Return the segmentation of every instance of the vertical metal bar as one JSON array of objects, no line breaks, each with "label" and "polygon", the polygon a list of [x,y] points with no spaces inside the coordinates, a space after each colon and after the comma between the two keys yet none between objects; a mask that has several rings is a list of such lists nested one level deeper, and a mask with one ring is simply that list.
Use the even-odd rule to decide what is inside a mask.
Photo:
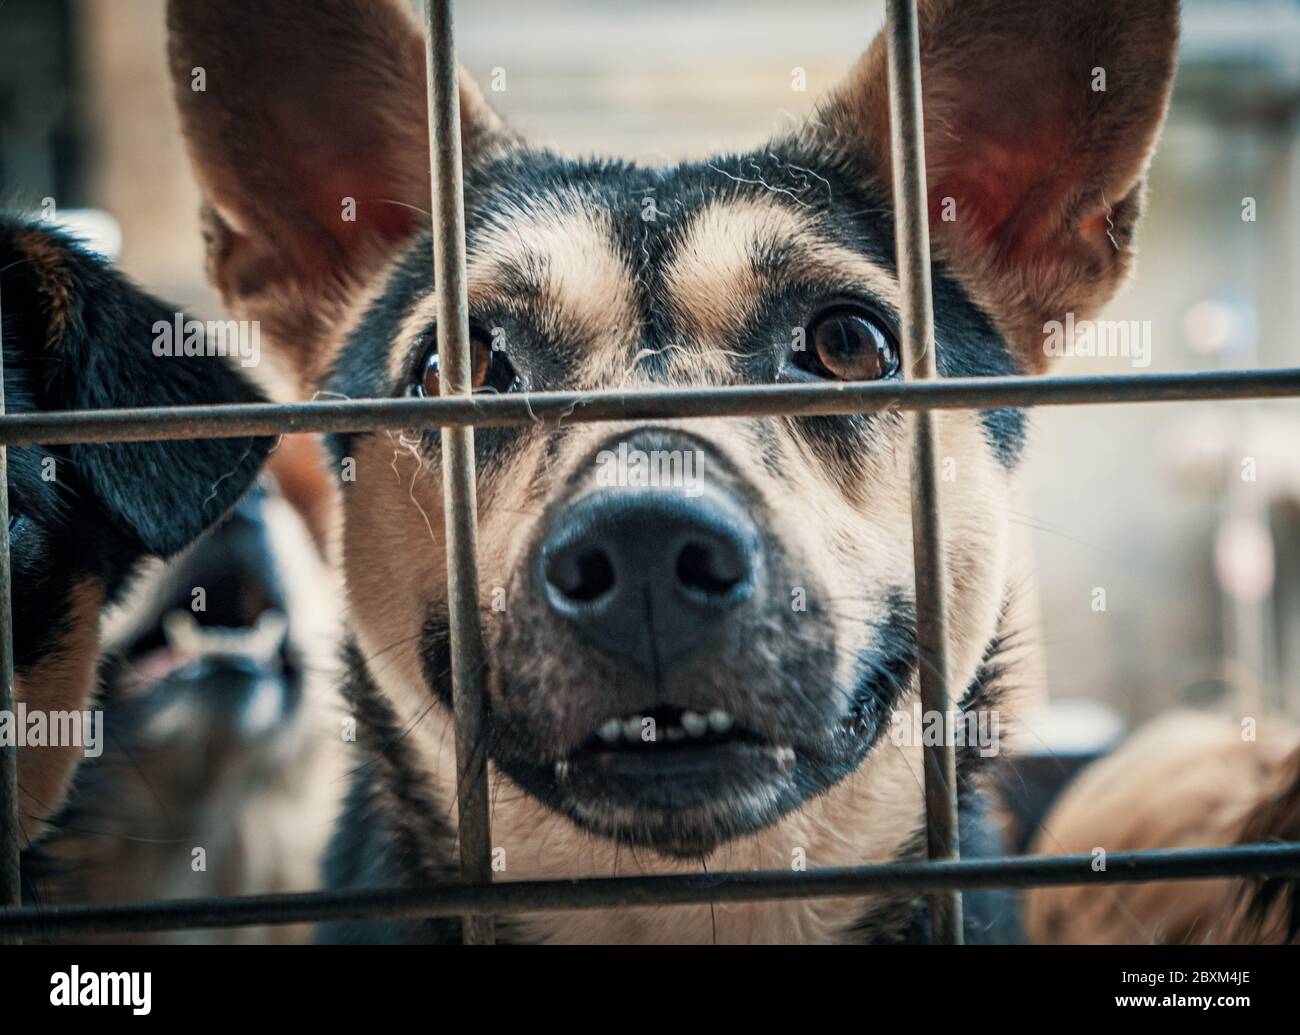
[{"label": "vertical metal bar", "polygon": [[[940,521],[937,467],[938,414],[930,410],[911,414],[912,527],[916,593],[919,684],[923,712],[945,716],[942,743],[924,747],[925,793],[928,853],[931,860],[956,859],[959,853],[955,750],[947,717],[949,709],[947,642],[946,577]],[[905,378],[921,380],[937,378],[934,346],[919,37],[916,0],[887,0],[887,35],[893,179],[896,222],[896,250],[902,296],[902,356]],[[959,890],[930,895],[932,938],[936,943],[959,944],[962,940],[962,908]]]},{"label": "vertical metal bar", "polygon": [[[486,699],[484,691],[484,653],[478,602],[478,584],[474,431],[473,427],[443,427],[441,432],[448,583],[449,625],[458,781],[459,839],[462,880],[476,884],[491,882],[489,803],[486,764]],[[433,255],[437,300],[437,337],[441,396],[472,394],[465,270],[466,259],[459,101],[451,0],[426,0],[428,109],[433,205]],[[465,944],[492,944],[495,935],[492,917],[468,916],[462,918]]]},{"label": "vertical metal bar", "polygon": [[[17,747],[16,742],[8,744],[0,742],[0,908],[21,906],[20,837],[17,772]],[[12,628],[12,596],[9,531],[7,460],[7,447],[0,445],[0,569],[0,714],[12,714],[14,710],[14,674]],[[5,412],[3,341],[3,299],[0,295],[0,416]]]}]

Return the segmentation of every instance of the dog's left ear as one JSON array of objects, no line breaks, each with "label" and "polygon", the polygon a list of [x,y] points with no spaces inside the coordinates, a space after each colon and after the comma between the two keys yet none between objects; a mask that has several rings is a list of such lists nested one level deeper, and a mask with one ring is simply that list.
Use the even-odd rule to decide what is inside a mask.
[{"label": "dog's left ear", "polygon": [[[1178,32],[1178,0],[920,0],[919,11],[928,202],[935,258],[944,261],[1017,349],[1025,370],[1045,368],[1043,324],[1071,313],[1084,320],[1114,293],[1131,265],[1134,228],[1141,209],[1144,176],[1166,109],[1174,72]],[[819,112],[815,132],[891,185],[886,41],[883,32]]]},{"label": "dog's left ear", "polygon": [[[135,287],[112,268],[59,233],[16,221],[0,219],[0,301],[3,305],[6,383],[22,384],[38,410],[71,410],[255,402],[264,398],[227,356],[180,355],[181,341],[171,350],[154,350],[161,332],[170,334],[184,315]],[[251,484],[274,440],[243,437],[199,440],[71,445],[66,455],[79,491],[103,508],[107,518],[141,553],[166,557],[179,551],[225,514]]]}]

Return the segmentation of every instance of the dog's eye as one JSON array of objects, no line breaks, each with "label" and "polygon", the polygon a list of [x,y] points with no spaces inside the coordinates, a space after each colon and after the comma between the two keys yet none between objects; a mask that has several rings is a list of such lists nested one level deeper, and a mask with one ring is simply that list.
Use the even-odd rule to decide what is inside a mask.
[{"label": "dog's eye", "polygon": [[869,311],[853,306],[840,305],[819,313],[806,328],[805,349],[796,353],[796,363],[807,371],[820,377],[848,381],[872,381],[890,376],[898,370],[898,351],[891,336]]},{"label": "dog's eye", "polygon": [[[474,391],[485,389],[501,393],[522,390],[522,383],[517,372],[503,351],[493,347],[492,339],[477,328],[471,328],[471,384]],[[409,389],[410,394],[422,397],[436,398],[440,393],[440,366],[436,337],[430,332],[431,344],[420,361]]]}]

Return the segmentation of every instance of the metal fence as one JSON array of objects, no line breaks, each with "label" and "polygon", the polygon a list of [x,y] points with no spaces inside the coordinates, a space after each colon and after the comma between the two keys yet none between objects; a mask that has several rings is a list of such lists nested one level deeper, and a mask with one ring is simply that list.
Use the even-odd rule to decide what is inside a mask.
[{"label": "metal fence", "polygon": [[[731,872],[697,875],[492,883],[487,767],[481,732],[487,719],[478,602],[474,428],[656,418],[824,415],[896,410],[910,413],[912,514],[921,700],[924,710],[948,713],[947,624],[936,450],[936,410],[1300,396],[1300,369],[1112,377],[936,379],[916,0],[887,0],[887,29],[898,266],[902,292],[903,383],[735,387],[592,393],[569,392],[481,397],[471,396],[459,110],[451,0],[426,3],[438,351],[442,359],[441,398],[214,406],[4,415],[0,376],[0,486],[4,486],[7,445],[131,441],[441,427],[462,883],[426,888],[289,894],[98,905],[20,906],[17,747],[0,745],[0,939],[309,922],[370,917],[410,918],[462,916],[465,943],[492,943],[494,916],[536,911],[863,895],[888,890],[929,895],[934,942],[962,942],[961,889],[1122,883],[1219,877],[1300,875],[1300,844],[1264,844],[1227,848],[1113,853],[1098,873],[1090,855],[960,860],[953,743],[924,747],[928,861],[795,872]],[[8,536],[0,537],[0,711],[14,707]],[[0,491],[0,517],[7,526],[7,494]]]}]

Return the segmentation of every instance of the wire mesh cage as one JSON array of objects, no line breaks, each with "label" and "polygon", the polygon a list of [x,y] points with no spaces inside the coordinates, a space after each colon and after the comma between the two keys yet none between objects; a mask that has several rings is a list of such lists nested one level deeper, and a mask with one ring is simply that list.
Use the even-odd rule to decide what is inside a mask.
[{"label": "wire mesh cage", "polygon": [[[889,0],[887,34],[897,254],[902,300],[902,383],[783,385],[580,393],[559,392],[493,396],[472,395],[458,89],[450,0],[426,4],[429,132],[441,398],[343,401],[0,415],[0,485],[5,479],[5,446],[202,438],[441,427],[458,797],[461,883],[427,888],[290,894],[94,905],[22,906],[20,876],[16,745],[0,746],[0,938],[300,923],[344,918],[461,916],[465,943],[492,943],[494,917],[533,911],[855,895],[884,889],[929,895],[933,942],[962,942],[961,889],[1155,881],[1229,876],[1300,875],[1300,845],[1264,844],[1228,848],[1114,853],[1100,874],[1086,855],[960,859],[955,753],[951,737],[925,747],[924,786],[928,861],[793,872],[752,872],[492,883],[487,761],[481,734],[487,721],[483,635],[479,626],[474,428],[686,417],[781,417],[899,411],[910,415],[912,520],[921,707],[947,714],[954,698],[948,679],[941,498],[936,450],[938,412],[947,409],[1276,398],[1300,395],[1300,371],[1291,369],[1135,376],[940,379],[936,372],[924,155],[919,34],[916,0]],[[7,540],[0,540],[0,711],[14,705],[12,594]],[[6,494],[0,491],[0,518],[7,518]]]}]

